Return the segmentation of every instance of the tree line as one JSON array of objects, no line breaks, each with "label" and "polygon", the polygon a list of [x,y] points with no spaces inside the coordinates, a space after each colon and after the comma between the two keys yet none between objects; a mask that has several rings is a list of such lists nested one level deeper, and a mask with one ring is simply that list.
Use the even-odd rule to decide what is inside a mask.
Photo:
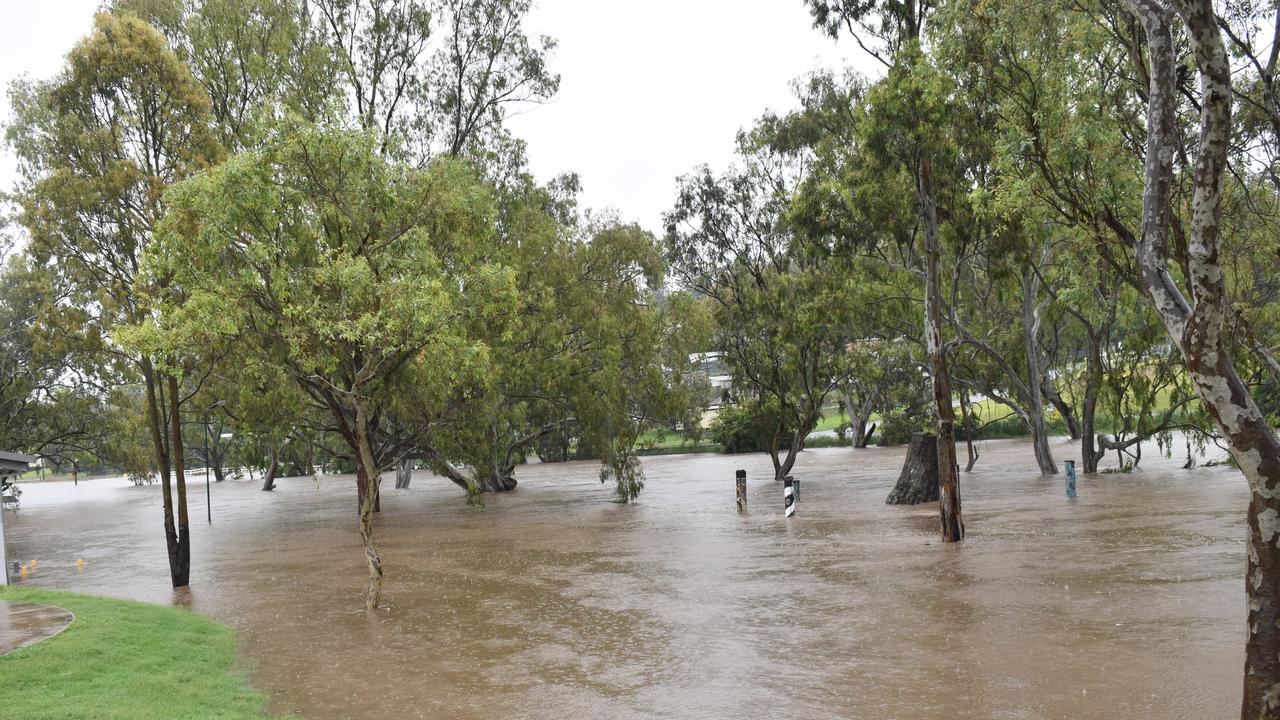
[{"label": "tree line", "polygon": [[644,487],[635,447],[645,429],[689,419],[701,387],[687,357],[705,335],[706,322],[691,296],[665,289],[665,267],[657,240],[634,224],[578,210],[574,176],[538,184],[525,167],[524,147],[503,125],[509,106],[548,99],[560,81],[546,63],[554,41],[523,34],[526,0],[455,0],[433,3],[366,0],[120,1],[102,11],[55,78],[16,83],[8,139],[22,166],[12,222],[26,242],[6,263],[6,408],[12,418],[0,441],[56,460],[107,463],[160,482],[173,585],[188,584],[191,554],[185,476],[193,454],[220,469],[228,445],[251,449],[266,467],[264,490],[270,490],[282,458],[308,468],[318,455],[356,470],[359,525],[369,569],[368,607],[378,605],[383,575],[373,532],[381,472],[423,464],[479,501],[484,492],[514,489],[517,465],[555,440],[589,447],[624,503]]},{"label": "tree line", "polygon": [[681,179],[664,244],[675,275],[711,300],[716,342],[734,368],[734,391],[753,409],[755,426],[781,477],[832,397],[840,398],[854,425],[864,428],[872,410],[935,432],[941,491],[940,528],[947,542],[964,538],[957,437],[969,438],[969,469],[976,462],[974,396],[996,401],[1023,425],[1041,473],[1059,472],[1049,442],[1051,413],[1078,445],[1083,470],[1095,473],[1107,452],[1117,453],[1117,470],[1135,465],[1147,439],[1171,454],[1175,431],[1185,431],[1188,468],[1208,442],[1225,448],[1250,485],[1247,591],[1249,618],[1242,718],[1280,717],[1280,556],[1275,519],[1280,511],[1280,445],[1276,440],[1277,345],[1277,118],[1274,82],[1280,14],[1271,6],[1228,4],[1220,14],[1209,2],[1138,0],[1020,4],[973,2],[858,2],[807,0],[816,30],[853,41],[880,68],[874,77],[822,69],[796,82],[800,110],[767,114],[738,136],[738,162],[720,175],[704,167]]},{"label": "tree line", "polygon": [[1242,717],[1280,717],[1280,549],[1280,447],[1272,426],[1280,405],[1280,363],[1275,359],[1279,118],[1274,82],[1280,14],[1272,7],[1173,0],[1064,0],[1023,6],[967,0],[888,2],[806,0],[816,31],[852,42],[879,67],[873,75],[821,69],[795,82],[798,110],[766,113],[737,136],[737,162],[725,169],[698,168],[678,179],[663,237],[577,208],[574,176],[536,183],[504,119],[511,106],[552,98],[560,81],[548,64],[554,41],[523,33],[528,0],[252,0],[120,0],[107,8],[55,78],[16,84],[8,138],[22,165],[10,231],[27,239],[6,265],[2,405],[10,418],[0,442],[58,457],[92,457],[161,479],[174,585],[186,584],[190,558],[183,473],[193,452],[210,464],[220,445],[184,436],[184,423],[231,425],[272,471],[283,457],[305,467],[319,454],[351,465],[369,574],[367,606],[377,606],[383,578],[372,527],[382,471],[421,463],[477,499],[512,487],[524,457],[586,448],[626,502],[644,486],[636,448],[647,429],[695,427],[709,393],[689,354],[714,349],[729,363],[733,412],[785,477],[822,417],[841,406],[858,447],[868,444],[874,417],[881,433],[928,428],[936,434],[944,540],[963,540],[959,441],[967,440],[965,471],[978,462],[979,405],[1003,407],[1028,435],[1039,472],[1058,472],[1049,437],[1059,429],[1078,443],[1082,470],[1096,473],[1109,452],[1120,470],[1138,463],[1145,440],[1172,454],[1176,430],[1185,433],[1188,468],[1207,442],[1224,446],[1250,485],[1248,565],[1249,631]]}]

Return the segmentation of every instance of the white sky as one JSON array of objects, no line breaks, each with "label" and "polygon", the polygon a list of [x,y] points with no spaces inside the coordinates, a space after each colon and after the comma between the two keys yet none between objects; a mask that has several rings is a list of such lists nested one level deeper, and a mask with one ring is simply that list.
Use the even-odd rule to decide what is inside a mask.
[{"label": "white sky", "polygon": [[[540,0],[526,26],[530,35],[549,34],[560,42],[551,66],[562,78],[560,91],[550,104],[531,107],[509,121],[514,132],[528,142],[531,166],[541,181],[570,170],[579,174],[584,187],[583,206],[599,209],[609,208],[659,234],[661,216],[674,199],[675,178],[702,163],[721,168],[732,160],[734,134],[768,109],[783,110],[796,106],[788,83],[817,66],[842,67],[853,57],[864,72],[876,71],[849,40],[837,44],[812,28],[803,0],[652,0],[648,2],[619,2],[600,0]],[[74,42],[89,31],[98,0],[0,0],[0,78],[5,88],[22,73],[43,79],[55,73]],[[15,179],[15,162],[7,148],[0,157],[0,188],[10,189]],[[0,100],[0,117],[9,118],[8,96]]]}]

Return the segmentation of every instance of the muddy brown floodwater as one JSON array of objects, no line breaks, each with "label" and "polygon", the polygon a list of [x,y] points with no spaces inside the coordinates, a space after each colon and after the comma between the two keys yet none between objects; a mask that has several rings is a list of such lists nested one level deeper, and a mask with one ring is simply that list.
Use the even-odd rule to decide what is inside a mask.
[{"label": "muddy brown floodwater", "polygon": [[[9,517],[9,558],[40,560],[28,584],[193,607],[237,628],[251,681],[271,696],[271,710],[315,720],[346,718],[897,718],[1180,718],[1202,720],[1238,717],[1243,660],[1246,484],[1238,473],[1224,466],[1186,471],[1148,448],[1140,473],[1081,477],[1079,499],[1065,499],[1061,476],[1041,479],[1025,442],[986,442],[977,469],[961,479],[968,540],[955,547],[939,543],[935,506],[889,507],[883,503],[902,461],[903,448],[807,450],[793,471],[803,487],[796,518],[783,520],[781,487],[771,480],[766,456],[685,455],[644,459],[647,487],[633,506],[614,505],[592,462],[521,467],[517,492],[489,497],[486,510],[470,510],[454,485],[420,472],[408,490],[385,489],[377,530],[387,575],[386,608],[370,616],[362,610],[363,566],[351,478],[286,478],[272,494],[245,480],[213,485],[213,526],[206,525],[203,488],[192,487],[193,587],[177,594],[168,587],[158,486],[136,488],[119,481],[25,485],[20,515]],[[734,510],[734,469],[748,470],[749,515]],[[1060,462],[1070,446],[1063,440],[1053,446]]]}]

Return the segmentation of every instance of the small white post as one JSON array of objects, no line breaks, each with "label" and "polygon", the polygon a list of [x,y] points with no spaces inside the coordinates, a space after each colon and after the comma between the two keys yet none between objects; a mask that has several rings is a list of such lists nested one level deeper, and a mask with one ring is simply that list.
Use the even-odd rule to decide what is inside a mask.
[{"label": "small white post", "polygon": [[790,476],[784,476],[784,505],[785,517],[789,518],[793,516],[795,512],[795,495],[794,479]]}]

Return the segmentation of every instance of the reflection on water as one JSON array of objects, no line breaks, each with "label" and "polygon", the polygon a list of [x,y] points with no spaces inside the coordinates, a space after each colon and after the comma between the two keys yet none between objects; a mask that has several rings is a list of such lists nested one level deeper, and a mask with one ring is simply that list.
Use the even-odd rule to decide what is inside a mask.
[{"label": "reflection on water", "polygon": [[[617,506],[590,462],[522,467],[518,492],[488,498],[487,510],[469,510],[455,486],[421,472],[407,491],[386,487],[377,531],[387,573],[386,608],[369,616],[361,608],[365,568],[356,529],[354,483],[348,478],[286,479],[270,494],[253,482],[227,482],[213,486],[213,526],[204,524],[204,493],[192,493],[193,588],[176,592],[168,587],[158,489],[111,481],[26,485],[21,514],[9,517],[9,558],[41,561],[29,584],[190,606],[237,628],[253,683],[272,696],[272,709],[316,720],[343,718],[1182,718],[1199,720],[1237,717],[1243,661],[1244,479],[1227,467],[1186,471],[1148,456],[1140,473],[1080,478],[1080,498],[1065,499],[1061,478],[1038,478],[1029,446],[1013,440],[987,443],[975,473],[961,477],[968,538],[961,546],[943,546],[936,531],[936,506],[889,507],[882,504],[901,464],[902,449],[806,451],[793,472],[805,485],[796,518],[783,520],[781,491],[764,456],[677,456],[645,459],[648,486],[636,505]],[[750,515],[734,509],[734,469],[747,468]]]}]

